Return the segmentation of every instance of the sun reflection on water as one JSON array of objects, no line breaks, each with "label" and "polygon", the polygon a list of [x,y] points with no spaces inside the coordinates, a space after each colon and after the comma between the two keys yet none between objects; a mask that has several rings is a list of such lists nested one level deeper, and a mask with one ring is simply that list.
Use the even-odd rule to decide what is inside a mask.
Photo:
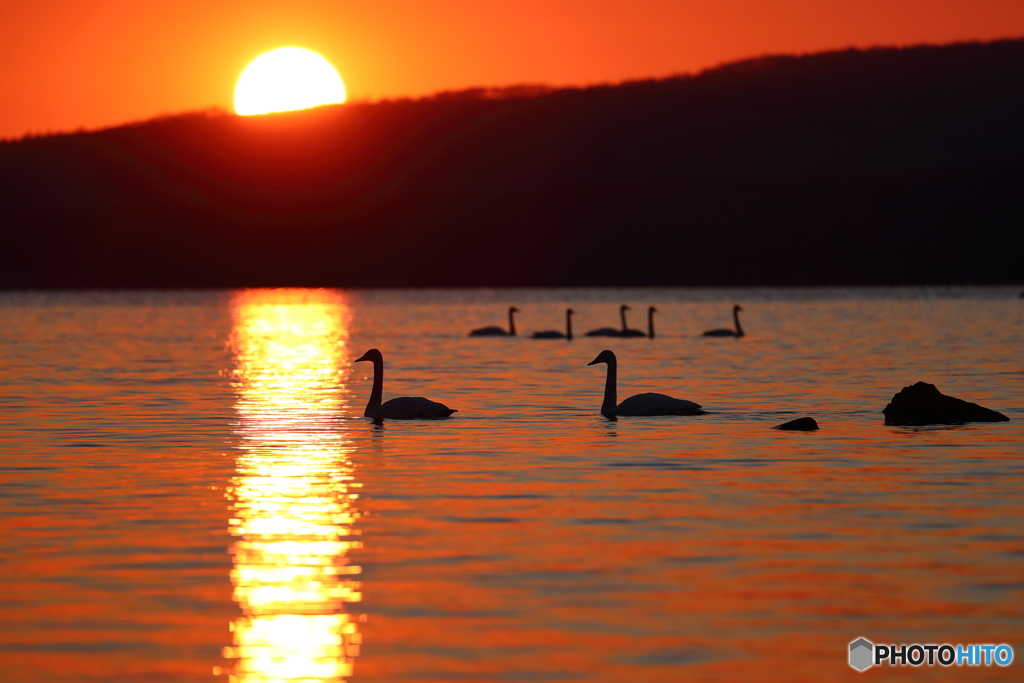
[{"label": "sun reflection on water", "polygon": [[233,513],[228,526],[234,537],[232,578],[235,599],[244,613],[231,626],[234,644],[223,649],[230,681],[244,683],[337,681],[351,675],[361,640],[358,623],[366,617],[349,612],[347,603],[360,602],[359,566],[349,565],[348,551],[360,547],[354,525],[360,516],[356,506],[360,484],[356,482],[348,443],[338,421],[342,406],[341,392],[348,369],[346,341],[349,312],[340,293],[327,291],[252,290],[239,293],[233,302],[239,449],[236,476],[228,493]]}]

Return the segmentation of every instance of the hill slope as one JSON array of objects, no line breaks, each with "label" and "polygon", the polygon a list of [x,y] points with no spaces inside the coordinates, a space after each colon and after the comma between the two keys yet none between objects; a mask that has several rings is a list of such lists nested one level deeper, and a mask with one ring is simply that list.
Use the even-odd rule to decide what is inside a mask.
[{"label": "hill slope", "polygon": [[1024,282],[1024,40],[993,43],[845,52],[745,61],[691,77],[570,90],[448,94],[427,99],[338,106],[264,117],[187,114],[103,131],[1,143],[0,152],[0,287],[400,286],[864,284]]}]

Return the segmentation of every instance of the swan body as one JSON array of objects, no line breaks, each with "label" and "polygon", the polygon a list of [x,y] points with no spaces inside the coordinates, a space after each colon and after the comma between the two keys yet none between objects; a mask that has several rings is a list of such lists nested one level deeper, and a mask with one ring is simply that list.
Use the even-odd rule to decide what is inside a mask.
[{"label": "swan body", "polygon": [[643,393],[627,398],[615,408],[614,414],[618,416],[653,416],[676,415],[698,415],[705,414],[700,405],[683,399],[678,399],[659,393]]},{"label": "swan body", "polygon": [[602,414],[609,417],[621,416],[705,415],[700,405],[690,401],[674,398],[660,393],[646,393],[633,396],[617,404],[617,358],[611,350],[603,350],[589,365],[604,363],[608,365],[604,398],[601,409]]},{"label": "swan body", "polygon": [[374,375],[372,391],[364,413],[364,417],[369,417],[377,421],[384,419],[404,420],[419,419],[432,419],[445,418],[458,411],[449,408],[443,404],[421,397],[402,397],[391,399],[386,402],[382,403],[383,372],[383,360],[381,352],[372,348],[354,362],[373,361]]},{"label": "swan body", "polygon": [[532,339],[563,339],[572,340],[573,336],[572,329],[571,317],[574,312],[570,307],[566,312],[566,331],[565,333],[555,330],[550,330],[537,332],[533,332]]},{"label": "swan body", "polygon": [[513,314],[520,311],[514,305],[508,309],[509,325],[508,331],[498,326],[489,326],[475,329],[470,332],[468,336],[516,336],[515,324]]},{"label": "swan body", "polygon": [[[602,336],[620,337],[635,336],[631,334],[626,333],[631,332],[628,328],[626,321],[625,311],[630,310],[628,305],[623,304],[620,307],[621,328],[604,327],[589,331],[584,335],[589,337]],[[642,332],[636,331],[640,336],[644,336]]]},{"label": "swan body", "polygon": [[735,329],[723,328],[716,329],[705,331],[702,336],[713,337],[734,337],[736,338],[743,337],[745,334],[740,324],[738,316],[738,312],[743,311],[742,307],[738,305],[734,305],[733,310],[733,314]]},{"label": "swan body", "polygon": [[445,418],[458,411],[449,408],[443,404],[421,397],[398,397],[387,401],[382,404],[371,414],[365,416],[377,419],[411,420],[416,419],[436,419]]}]

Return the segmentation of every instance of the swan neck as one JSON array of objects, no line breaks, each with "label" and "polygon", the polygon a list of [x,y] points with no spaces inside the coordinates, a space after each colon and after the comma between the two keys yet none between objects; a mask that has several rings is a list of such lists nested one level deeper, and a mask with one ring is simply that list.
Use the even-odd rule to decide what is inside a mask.
[{"label": "swan neck", "polygon": [[509,319],[509,332],[510,336],[516,336],[516,331],[514,321],[514,311],[510,309],[508,313]]},{"label": "swan neck", "polygon": [[369,401],[364,412],[364,416],[369,417],[380,408],[382,402],[383,370],[383,360],[373,360],[373,375],[374,375],[371,393]]},{"label": "swan neck", "polygon": [[601,409],[602,414],[609,415],[613,414],[617,405],[617,361],[613,359],[607,363],[607,371],[604,398]]},{"label": "swan neck", "polygon": [[620,308],[620,316],[621,320],[622,330],[624,332],[628,329],[627,325],[626,316],[626,308]]},{"label": "swan neck", "polygon": [[740,324],[738,315],[739,311],[734,308],[733,314],[736,333],[736,336],[744,336],[744,333]]},{"label": "swan neck", "polygon": [[655,336],[654,319],[654,310],[649,309],[648,314],[648,338],[652,340]]},{"label": "swan neck", "polygon": [[566,336],[567,340],[571,340],[573,338],[572,329],[572,324],[571,319],[572,313],[569,311],[567,311],[566,316]]}]

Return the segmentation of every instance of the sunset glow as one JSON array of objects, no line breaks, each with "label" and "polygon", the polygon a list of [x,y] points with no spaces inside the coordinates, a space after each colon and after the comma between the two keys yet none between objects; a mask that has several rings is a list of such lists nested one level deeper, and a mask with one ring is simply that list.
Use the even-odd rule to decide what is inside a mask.
[{"label": "sunset glow", "polygon": [[256,58],[244,71],[238,81],[235,91],[235,109],[238,114],[251,115],[302,109],[328,104],[344,103],[346,99],[346,89],[338,73],[328,61],[314,52],[299,48],[288,47],[271,51]]},{"label": "sunset glow", "polygon": [[202,0],[0,2],[0,529],[0,683],[488,683],[571,680],[593,683],[1024,682],[1024,363],[1024,0],[444,0],[225,2]]},{"label": "sunset glow", "polygon": [[1024,4],[1016,0],[926,0],[842,2],[814,0],[703,2],[696,0],[649,0],[581,5],[576,2],[528,0],[518,3],[467,3],[454,0],[397,0],[391,3],[342,3],[325,0],[302,0],[292,3],[258,3],[242,12],[238,4],[159,0],[143,4],[114,0],[96,5],[66,0],[41,3],[6,3],[0,11],[0,39],[6,59],[0,60],[0,81],[4,86],[4,107],[0,108],[0,137],[116,125],[162,114],[231,107],[234,89],[241,71],[253,57],[281,45],[312,46],[342,74],[349,98],[363,100],[426,96],[438,91],[514,84],[585,85],[692,73],[727,62],[767,54],[797,54],[856,47],[938,44],[968,40],[987,40],[1024,35]]}]

